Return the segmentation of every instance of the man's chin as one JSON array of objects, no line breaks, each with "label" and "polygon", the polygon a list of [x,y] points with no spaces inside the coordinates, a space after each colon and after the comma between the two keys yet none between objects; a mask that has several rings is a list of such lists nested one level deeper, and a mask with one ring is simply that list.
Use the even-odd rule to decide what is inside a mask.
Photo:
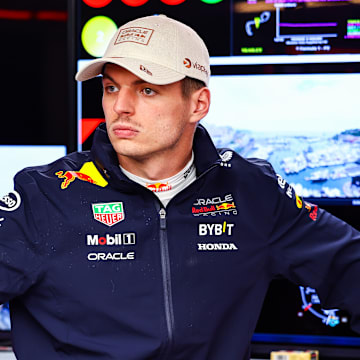
[{"label": "man's chin", "polygon": [[118,157],[120,161],[121,159],[122,158],[131,159],[135,161],[142,161],[148,157],[148,154],[143,152],[139,151],[139,149],[132,146],[128,146],[126,145],[131,145],[123,142],[120,146],[118,143],[117,146],[113,146]]}]

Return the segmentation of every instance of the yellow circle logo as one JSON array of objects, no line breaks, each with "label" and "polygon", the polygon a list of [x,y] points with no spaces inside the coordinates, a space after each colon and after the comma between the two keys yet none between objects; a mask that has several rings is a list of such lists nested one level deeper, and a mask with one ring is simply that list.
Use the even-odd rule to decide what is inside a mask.
[{"label": "yellow circle logo", "polygon": [[117,30],[117,26],[113,20],[108,17],[104,16],[96,16],[87,21],[82,30],[81,37],[82,44],[84,48],[91,56],[96,57],[100,57],[104,54],[108,44],[114,34]]}]

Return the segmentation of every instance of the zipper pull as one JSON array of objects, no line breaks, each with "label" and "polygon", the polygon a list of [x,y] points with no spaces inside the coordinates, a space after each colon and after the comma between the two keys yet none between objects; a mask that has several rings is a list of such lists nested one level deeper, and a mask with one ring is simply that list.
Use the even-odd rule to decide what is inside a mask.
[{"label": "zipper pull", "polygon": [[166,210],[163,208],[161,208],[159,212],[160,220],[160,228],[162,229],[166,229]]}]

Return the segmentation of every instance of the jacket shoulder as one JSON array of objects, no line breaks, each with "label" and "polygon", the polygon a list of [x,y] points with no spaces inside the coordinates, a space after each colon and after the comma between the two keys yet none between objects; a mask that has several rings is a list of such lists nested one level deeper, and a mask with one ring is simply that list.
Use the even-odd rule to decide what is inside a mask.
[{"label": "jacket shoulder", "polygon": [[63,170],[67,171],[75,170],[79,170],[83,163],[87,161],[91,161],[90,154],[89,150],[82,152],[77,152],[71,153],[52,162],[47,164],[37,166],[33,166],[27,167],[17,173],[14,178],[15,182],[19,183],[28,182],[30,178],[41,176],[48,176],[58,170]]},{"label": "jacket shoulder", "polygon": [[263,175],[267,177],[276,178],[276,173],[272,165],[267,161],[263,159],[257,158],[244,158],[238,153],[231,149],[227,148],[220,148],[222,149],[217,149],[222,162],[226,164],[227,166],[231,165],[231,167],[235,168],[236,172],[244,176],[245,175],[253,176],[257,174],[259,175]]}]

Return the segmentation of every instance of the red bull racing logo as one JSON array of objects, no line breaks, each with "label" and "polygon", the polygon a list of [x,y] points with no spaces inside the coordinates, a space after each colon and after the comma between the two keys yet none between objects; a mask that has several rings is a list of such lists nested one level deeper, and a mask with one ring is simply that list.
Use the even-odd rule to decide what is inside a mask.
[{"label": "red bull racing logo", "polygon": [[54,174],[60,179],[64,179],[63,180],[60,187],[64,190],[68,188],[72,182],[73,182],[77,179],[92,184],[102,187],[107,186],[107,182],[101,175],[93,163],[94,162],[86,162],[79,171],[58,171]]},{"label": "red bull racing logo", "polygon": [[220,205],[216,205],[217,210],[224,210],[235,209],[236,207],[234,202],[229,203],[225,202]]},{"label": "red bull racing logo", "polygon": [[212,215],[210,216],[223,215],[237,215],[237,210],[235,202],[231,194],[228,194],[223,197],[218,197],[202,199],[197,199],[197,201],[193,204],[192,208],[192,212],[193,216],[207,216]]},{"label": "red bull racing logo", "polygon": [[305,208],[308,212],[309,213],[309,217],[312,221],[316,221],[317,220],[318,212],[318,206],[310,203],[309,202],[305,202]]},{"label": "red bull racing logo", "polygon": [[172,187],[168,182],[164,183],[156,182],[158,183],[150,184],[146,184],[146,187],[150,190],[154,192],[162,192],[167,191],[172,189]]}]

